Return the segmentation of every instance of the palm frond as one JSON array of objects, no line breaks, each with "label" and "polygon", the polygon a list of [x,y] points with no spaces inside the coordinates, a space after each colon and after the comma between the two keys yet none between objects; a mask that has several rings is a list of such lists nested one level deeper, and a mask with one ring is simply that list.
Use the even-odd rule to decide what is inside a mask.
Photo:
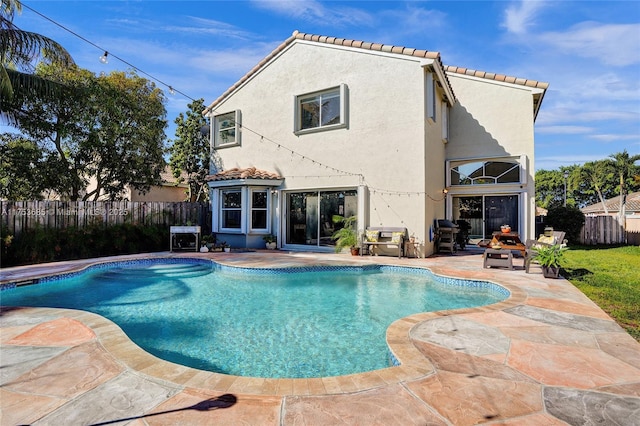
[{"label": "palm frond", "polygon": [[[62,84],[39,76],[34,74],[20,72],[15,70],[2,67],[0,70],[0,93],[4,94],[0,98],[0,121],[10,125],[15,125],[19,123],[20,119],[20,113],[21,99],[32,96],[44,97],[53,96],[61,93],[66,87]],[[5,79],[9,82],[8,87],[13,96],[4,96],[5,84]]]},{"label": "palm frond", "polygon": [[45,60],[62,64],[66,66],[74,64],[72,57],[59,43],[45,36],[33,32],[23,31],[15,27],[0,30],[0,55],[2,55],[2,65],[5,66],[11,65],[19,69],[33,69],[35,64],[41,60]]}]

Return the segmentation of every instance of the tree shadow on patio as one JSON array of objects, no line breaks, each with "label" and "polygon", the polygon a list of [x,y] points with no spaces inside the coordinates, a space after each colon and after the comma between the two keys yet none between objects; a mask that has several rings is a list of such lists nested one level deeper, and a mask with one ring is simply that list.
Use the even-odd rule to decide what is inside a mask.
[{"label": "tree shadow on patio", "polygon": [[229,408],[236,404],[237,400],[236,396],[232,394],[225,394],[220,396],[203,400],[191,406],[169,410],[148,414],[126,418],[117,419],[93,424],[90,426],[100,426],[124,422],[156,416],[189,410],[202,411],[211,411],[219,409]]}]

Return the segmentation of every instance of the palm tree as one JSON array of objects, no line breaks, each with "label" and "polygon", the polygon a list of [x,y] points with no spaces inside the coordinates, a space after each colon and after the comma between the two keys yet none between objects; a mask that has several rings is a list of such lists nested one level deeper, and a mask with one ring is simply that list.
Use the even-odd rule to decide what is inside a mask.
[{"label": "palm tree", "polygon": [[612,160],[613,165],[619,178],[619,193],[620,195],[619,212],[620,223],[624,226],[625,194],[625,181],[637,174],[637,169],[636,162],[640,161],[640,155],[636,155],[630,156],[626,150],[620,153],[613,154],[609,156]]},{"label": "palm tree", "polygon": [[35,67],[40,60],[60,63],[66,66],[73,65],[74,62],[70,55],[60,44],[49,38],[36,33],[21,30],[13,24],[14,15],[21,12],[22,6],[19,0],[0,0],[0,118],[10,124],[16,124],[19,119],[19,108],[14,101],[27,93],[44,94],[50,93],[60,86],[56,83],[39,77],[33,74]]},{"label": "palm tree", "polygon": [[606,194],[603,194],[603,190],[614,176],[614,172],[612,169],[612,162],[605,160],[599,160],[592,162],[588,162],[578,169],[579,180],[588,184],[589,188],[588,191],[594,190],[605,211],[605,215],[609,213],[605,201]]}]

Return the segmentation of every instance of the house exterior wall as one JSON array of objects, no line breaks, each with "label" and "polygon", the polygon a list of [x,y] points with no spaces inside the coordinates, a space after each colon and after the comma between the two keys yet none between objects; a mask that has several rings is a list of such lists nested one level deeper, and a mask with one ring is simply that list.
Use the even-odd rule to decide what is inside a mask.
[{"label": "house exterior wall", "polygon": [[[241,146],[217,148],[217,154],[224,169],[253,166],[260,169],[276,171],[285,179],[281,190],[360,188],[361,198],[365,198],[366,217],[359,217],[359,230],[367,226],[404,226],[421,241],[428,240],[428,228],[433,218],[444,215],[444,203],[434,206],[431,198],[441,197],[444,184],[444,150],[440,123],[428,123],[425,119],[425,71],[418,58],[400,58],[356,49],[301,43],[294,43],[215,108],[214,115],[240,110],[242,123]],[[335,87],[343,83],[348,87],[347,128],[296,135],[294,130],[295,96]]]},{"label": "house exterior wall", "polygon": [[[228,225],[226,238],[240,237],[247,244],[254,244],[265,233],[277,233],[280,246],[287,242],[287,222],[291,234],[303,232],[288,244],[316,245],[309,235],[317,235],[317,248],[327,247],[328,227],[322,226],[336,210],[325,209],[326,217],[322,216],[322,193],[342,197],[336,204],[348,216],[346,201],[357,211],[359,231],[368,226],[404,227],[418,240],[420,253],[428,255],[434,251],[433,230],[434,219],[461,219],[462,205],[475,205],[478,198],[497,200],[508,215],[493,215],[490,225],[481,225],[490,234],[497,221],[507,217],[518,223],[515,230],[528,237],[534,232],[535,206],[533,173],[535,113],[547,84],[442,66],[438,53],[293,33],[292,37],[280,46],[208,108],[207,113],[212,119],[212,148],[214,152],[210,181],[214,231],[218,223],[229,223],[229,207],[220,207],[218,195],[230,196],[219,191],[232,185],[247,187],[241,180],[227,181],[225,175],[231,170],[259,170],[278,174],[277,184],[263,182],[273,197],[270,227],[249,229],[250,213],[243,204],[242,226]],[[343,125],[327,129],[296,131],[297,97],[340,87],[346,102],[346,119]],[[473,168],[473,162],[497,170],[501,167],[519,171],[487,185],[484,178],[451,180],[451,166]],[[219,124],[226,146],[213,144],[218,130],[216,117],[223,114]],[[432,108],[429,95],[433,80],[437,80],[436,105]],[[235,135],[228,133],[230,116],[240,123]],[[298,208],[287,211],[289,197]],[[309,211],[308,206],[315,203],[321,211]]]},{"label": "house exterior wall", "polygon": [[489,160],[511,160],[519,162],[523,171],[520,184],[479,185],[463,187],[450,186],[448,196],[448,211],[451,211],[451,198],[457,195],[504,194],[517,194],[519,198],[520,218],[519,232],[529,238],[534,237],[535,229],[534,136],[534,112],[532,106],[532,89],[523,86],[456,74],[449,73],[448,77],[458,101],[451,109],[450,140],[446,147],[446,159],[451,161],[468,159]]},{"label": "house exterior wall", "polygon": [[129,199],[133,202],[149,202],[153,201],[174,202],[180,202],[185,201],[185,194],[186,188],[181,186],[152,186],[149,191],[144,194],[135,190],[129,190]]}]

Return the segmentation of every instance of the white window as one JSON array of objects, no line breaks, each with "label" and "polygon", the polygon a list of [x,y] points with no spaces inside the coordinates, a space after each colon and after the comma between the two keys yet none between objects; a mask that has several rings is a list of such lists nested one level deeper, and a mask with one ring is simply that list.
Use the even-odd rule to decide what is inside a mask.
[{"label": "white window", "polygon": [[220,216],[221,224],[221,229],[236,230],[241,230],[242,206],[242,194],[240,189],[229,189],[221,191],[221,212]]},{"label": "white window", "polygon": [[218,147],[236,146],[240,144],[240,111],[233,111],[230,112],[214,116],[213,125],[214,125],[213,138],[214,147],[220,148]]},{"label": "white window", "polygon": [[449,139],[449,108],[447,103],[443,101],[442,106],[442,136],[443,142],[447,143]]},{"label": "white window", "polygon": [[519,163],[515,160],[506,159],[502,160],[498,160],[456,162],[451,164],[450,173],[450,181],[451,185],[474,185],[497,184],[506,184],[521,183],[521,168]]},{"label": "white window", "polygon": [[436,111],[437,99],[436,82],[431,73],[427,71],[426,76],[426,102],[427,118],[431,119],[434,123],[436,120]]},{"label": "white window", "polygon": [[296,133],[302,133],[346,127],[346,85],[343,85],[322,91],[296,96],[295,101],[295,109],[296,113],[294,131]]},{"label": "white window", "polygon": [[253,190],[251,193],[251,230],[264,231],[268,229],[268,190]]}]

